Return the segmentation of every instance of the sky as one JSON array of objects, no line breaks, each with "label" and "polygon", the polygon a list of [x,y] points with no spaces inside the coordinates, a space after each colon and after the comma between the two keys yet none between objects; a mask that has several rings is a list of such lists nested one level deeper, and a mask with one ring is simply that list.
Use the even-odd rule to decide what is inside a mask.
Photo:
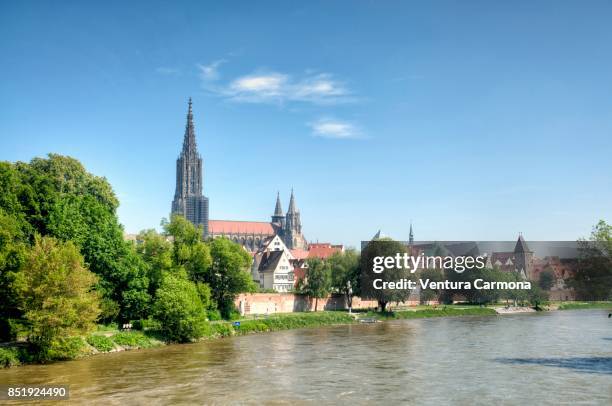
[{"label": "sky", "polygon": [[128,233],[158,227],[163,217],[168,217],[175,186],[175,162],[182,144],[188,98],[192,96],[198,148],[204,159],[204,193],[210,198],[210,219],[269,221],[278,191],[286,211],[292,187],[301,213],[304,234],[309,241],[341,243],[355,246],[378,231],[397,239],[406,239],[412,221],[416,240],[514,240],[520,231],[529,240],[571,240],[587,236],[598,219],[612,220],[612,3],[608,1],[440,1],[228,1],[124,2],[38,1],[0,1],[0,160],[24,161],[53,152],[78,158],[92,174],[107,177],[120,201],[119,218]]}]

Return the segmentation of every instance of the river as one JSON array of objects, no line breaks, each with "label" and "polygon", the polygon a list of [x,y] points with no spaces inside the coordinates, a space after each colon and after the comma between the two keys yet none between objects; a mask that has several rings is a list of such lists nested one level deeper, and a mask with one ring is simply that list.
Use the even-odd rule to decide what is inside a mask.
[{"label": "river", "polygon": [[526,405],[531,404],[612,404],[612,321],[604,310],[578,310],[482,317],[465,317],[391,321],[382,323],[295,330],[215,340],[200,343],[102,355],[74,361],[43,365],[24,366],[0,371],[0,384],[70,384],[70,404],[207,404],[246,403],[307,404],[311,403],[392,404]]}]

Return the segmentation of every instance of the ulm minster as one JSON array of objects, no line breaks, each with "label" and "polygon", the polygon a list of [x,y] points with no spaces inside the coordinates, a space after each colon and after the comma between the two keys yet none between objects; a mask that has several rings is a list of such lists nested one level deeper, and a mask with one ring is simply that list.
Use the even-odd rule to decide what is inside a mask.
[{"label": "ulm minster", "polygon": [[183,216],[197,226],[201,226],[205,237],[226,237],[241,245],[251,253],[263,247],[265,241],[274,236],[279,236],[287,247],[292,250],[308,250],[308,245],[303,235],[299,211],[296,205],[294,194],[292,189],[287,213],[283,214],[280,197],[277,193],[275,209],[270,222],[222,220],[209,220],[209,198],[203,195],[203,160],[201,154],[198,152],[193,117],[192,101],[190,97],[188,104],[187,120],[183,143],[182,150],[176,162],[176,186],[171,213]]},{"label": "ulm minster", "polygon": [[[283,213],[280,196],[278,192],[270,222],[255,221],[217,220],[209,218],[209,197],[204,195],[203,159],[197,147],[192,100],[189,98],[182,149],[176,161],[176,186],[171,208],[171,215],[181,215],[195,225],[201,228],[204,238],[225,237],[242,246],[252,256],[251,277],[261,288],[282,292],[293,291],[298,281],[307,274],[307,258],[318,258],[325,259],[334,253],[344,251],[344,245],[327,243],[308,243],[302,231],[302,224],[293,189],[292,188],[287,212]],[[554,283],[552,297],[566,300],[573,296],[565,284],[565,280],[575,272],[575,263],[559,257],[549,255],[538,258],[528,247],[523,237],[519,236],[513,251],[487,250],[487,267],[498,269],[508,274],[517,274],[521,280],[537,280],[542,272],[552,272]],[[475,243],[466,248],[465,244],[415,244],[412,226],[410,224],[408,247],[410,251],[417,254],[427,252],[443,252],[454,257],[480,251]],[[379,230],[373,239],[379,239],[383,236]]]}]

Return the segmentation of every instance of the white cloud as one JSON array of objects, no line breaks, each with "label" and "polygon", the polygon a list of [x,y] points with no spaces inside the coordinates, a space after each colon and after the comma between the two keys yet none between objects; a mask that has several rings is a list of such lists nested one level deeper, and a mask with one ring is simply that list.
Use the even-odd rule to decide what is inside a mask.
[{"label": "white cloud", "polygon": [[225,59],[221,59],[213,62],[207,65],[199,64],[196,65],[200,71],[200,75],[203,80],[208,81],[213,81],[219,79],[220,74],[219,73],[219,67],[227,61]]},{"label": "white cloud", "polygon": [[213,87],[210,83],[211,78],[218,78],[217,68],[221,63],[206,66],[199,65],[202,74],[203,86],[208,90],[230,100],[238,102],[265,103],[307,102],[317,104],[334,104],[352,101],[351,93],[342,82],[335,79],[330,73],[316,73],[308,72],[300,76],[294,76],[279,72],[261,71],[238,77],[224,84],[219,84]]},{"label": "white cloud", "polygon": [[288,77],[285,75],[277,73],[271,73],[269,74],[256,74],[240,77],[231,82],[227,90],[230,96],[238,98],[245,98],[247,99],[252,97],[259,98],[269,98],[282,97],[286,90]]},{"label": "white cloud", "polygon": [[309,124],[312,129],[314,136],[339,139],[360,138],[362,137],[361,130],[351,123],[339,120],[326,118],[327,119],[320,119],[315,122]]}]

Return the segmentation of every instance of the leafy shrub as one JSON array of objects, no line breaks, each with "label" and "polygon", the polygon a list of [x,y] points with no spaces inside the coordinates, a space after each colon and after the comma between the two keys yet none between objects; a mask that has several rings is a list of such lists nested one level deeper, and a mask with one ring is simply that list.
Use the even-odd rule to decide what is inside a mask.
[{"label": "leafy shrub", "polygon": [[201,337],[206,333],[208,324],[206,320],[206,316],[196,285],[192,282],[179,276],[175,276],[168,274],[165,275],[159,288],[156,293],[156,298],[153,308],[153,316],[161,325],[161,331],[170,341],[187,342]]},{"label": "leafy shrub", "polygon": [[87,339],[88,343],[99,351],[102,352],[107,352],[111,351],[114,347],[113,341],[108,337],[100,335],[90,335]]},{"label": "leafy shrub", "polygon": [[211,326],[211,335],[215,336],[224,337],[230,336],[234,334],[234,329],[230,324],[226,323],[211,323],[210,328]]},{"label": "leafy shrub", "polygon": [[216,310],[208,310],[207,313],[207,318],[211,321],[217,321],[223,319],[219,310],[215,309]]},{"label": "leafy shrub", "polygon": [[6,348],[0,348],[0,368],[10,367],[15,366],[20,364],[19,355],[19,351],[15,348],[8,347]]},{"label": "leafy shrub", "polygon": [[81,337],[68,337],[66,338],[60,338],[53,340],[48,348],[44,351],[37,354],[39,361],[54,360],[68,360],[76,358],[83,353],[84,346],[84,342]]},{"label": "leafy shrub", "polygon": [[150,338],[141,333],[137,332],[121,332],[116,334],[111,337],[112,341],[119,345],[124,346],[139,348],[148,348],[154,346]]}]

